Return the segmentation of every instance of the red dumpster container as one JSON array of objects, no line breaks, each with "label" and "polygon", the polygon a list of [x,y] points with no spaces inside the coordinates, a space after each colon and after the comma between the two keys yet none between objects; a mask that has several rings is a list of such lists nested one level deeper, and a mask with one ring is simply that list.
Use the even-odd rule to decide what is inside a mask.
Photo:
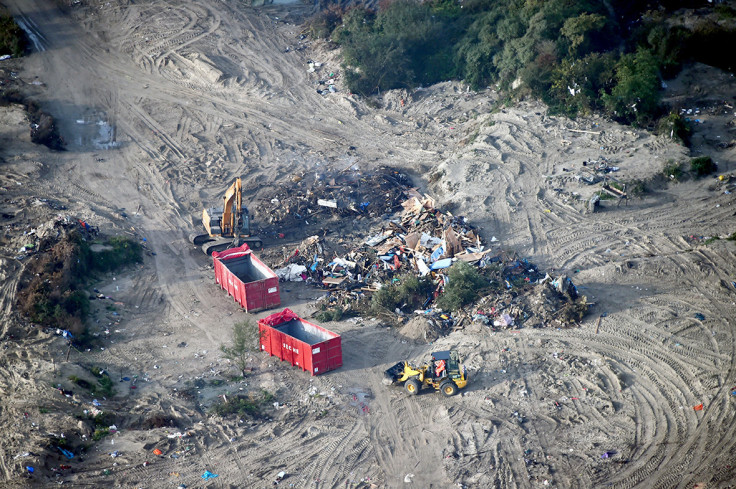
[{"label": "red dumpster container", "polygon": [[259,330],[261,350],[268,352],[272,356],[276,356],[310,373],[314,376],[337,368],[342,366],[341,337],[337,334],[301,318],[287,308],[281,312],[273,314],[259,321]]},{"label": "red dumpster container", "polygon": [[216,282],[224,289],[248,312],[253,312],[266,309],[280,305],[280,295],[278,278],[275,273],[255,256],[246,243],[241,246],[212,254],[213,258]]}]

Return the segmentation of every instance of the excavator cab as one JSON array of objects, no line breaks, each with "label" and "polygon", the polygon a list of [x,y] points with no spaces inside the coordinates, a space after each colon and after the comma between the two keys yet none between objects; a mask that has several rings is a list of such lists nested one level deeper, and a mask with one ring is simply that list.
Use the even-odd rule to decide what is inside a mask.
[{"label": "excavator cab", "polygon": [[208,255],[215,251],[222,251],[229,248],[239,246],[244,242],[254,249],[260,249],[262,245],[261,238],[251,236],[251,224],[249,211],[242,201],[242,181],[238,177],[225,193],[222,206],[211,207],[203,209],[202,216],[202,222],[207,234],[193,234],[189,237],[191,242],[196,245],[201,246],[203,251]]}]

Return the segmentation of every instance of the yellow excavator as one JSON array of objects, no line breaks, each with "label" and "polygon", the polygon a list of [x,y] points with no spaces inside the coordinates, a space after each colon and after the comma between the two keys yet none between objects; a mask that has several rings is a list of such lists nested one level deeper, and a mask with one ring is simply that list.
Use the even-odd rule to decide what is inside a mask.
[{"label": "yellow excavator", "polygon": [[215,251],[220,251],[246,243],[253,249],[262,249],[262,242],[260,238],[251,236],[251,225],[249,212],[242,200],[242,187],[241,178],[237,178],[225,193],[222,206],[202,209],[202,222],[207,233],[203,234],[194,233],[189,236],[190,241],[194,244],[201,247],[205,254],[210,255]]},{"label": "yellow excavator", "polygon": [[406,391],[411,395],[416,395],[424,387],[430,386],[439,391],[446,397],[452,396],[467,385],[468,377],[465,366],[460,363],[459,354],[454,350],[446,350],[432,353],[430,362],[421,366],[413,366],[406,361],[400,362],[385,371],[383,383],[387,385],[394,385],[403,384]]}]

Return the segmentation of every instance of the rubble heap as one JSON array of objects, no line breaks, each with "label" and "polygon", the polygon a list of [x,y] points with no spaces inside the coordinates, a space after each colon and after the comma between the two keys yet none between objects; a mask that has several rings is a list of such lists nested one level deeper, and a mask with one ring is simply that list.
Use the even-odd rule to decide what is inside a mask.
[{"label": "rubble heap", "polygon": [[406,175],[390,167],[381,167],[369,174],[362,172],[354,165],[343,170],[337,171],[308,172],[302,175],[293,175],[290,182],[281,185],[270,191],[268,197],[256,201],[253,206],[257,223],[260,227],[259,234],[265,237],[282,237],[293,229],[300,228],[313,228],[317,225],[334,219],[357,218],[371,218],[394,213],[399,207],[404,198],[403,190],[409,186],[409,180]]},{"label": "rubble heap", "polygon": [[[351,241],[350,237],[342,235],[330,244],[322,234],[306,238],[294,249],[284,250],[281,256],[264,256],[282,281],[305,281],[330,290],[317,313],[319,320],[339,319],[344,314],[358,315],[373,314],[394,322],[405,323],[412,314],[423,315],[431,331],[447,331],[473,323],[486,325],[492,328],[509,328],[521,326],[565,326],[579,322],[587,310],[586,298],[578,296],[577,290],[570,280],[564,277],[553,279],[527,260],[499,249],[485,245],[478,232],[466,219],[436,209],[433,199],[400,182],[390,182],[391,187],[386,195],[386,206],[379,210],[385,214],[393,208],[399,211],[384,217],[366,238]],[[449,269],[458,262],[464,262],[478,269],[488,284],[485,295],[474,303],[451,313],[437,308],[437,300],[449,282]],[[415,309],[409,301],[390,311],[379,311],[370,300],[381,288],[406,281],[409,276],[429,284],[426,295]],[[343,209],[359,212],[348,204]],[[436,335],[419,334],[426,339]],[[350,191],[343,190],[343,195],[350,195]]]}]

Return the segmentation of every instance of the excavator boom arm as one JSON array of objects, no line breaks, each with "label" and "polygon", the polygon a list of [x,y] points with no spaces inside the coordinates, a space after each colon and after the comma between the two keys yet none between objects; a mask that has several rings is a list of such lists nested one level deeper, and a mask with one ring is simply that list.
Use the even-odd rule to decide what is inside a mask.
[{"label": "excavator boom arm", "polygon": [[223,229],[223,234],[228,235],[233,234],[241,213],[242,203],[242,188],[241,179],[238,177],[225,194],[224,199],[222,223]]}]

